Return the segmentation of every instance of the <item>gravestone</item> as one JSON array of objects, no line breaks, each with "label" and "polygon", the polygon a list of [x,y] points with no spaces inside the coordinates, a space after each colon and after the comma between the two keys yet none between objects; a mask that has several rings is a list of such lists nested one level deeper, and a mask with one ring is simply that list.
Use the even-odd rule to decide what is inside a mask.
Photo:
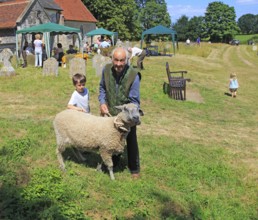
[{"label": "gravestone", "polygon": [[82,74],[86,76],[86,61],[82,58],[74,57],[76,58],[71,59],[70,62],[69,74],[71,78],[74,74],[78,73]]},{"label": "gravestone", "polygon": [[100,54],[96,54],[92,59],[92,64],[94,69],[95,67],[96,73],[97,76],[101,76],[102,75],[102,71],[105,65],[112,62],[110,57],[104,56],[103,56]]},{"label": "gravestone", "polygon": [[28,55],[27,56],[27,64],[30,66],[35,66],[35,55],[31,54],[30,54]]},{"label": "gravestone", "polygon": [[58,76],[58,62],[54,57],[50,57],[52,58],[49,58],[45,61],[43,63],[43,76],[47,76],[52,75]]},{"label": "gravestone", "polygon": [[0,54],[0,62],[4,63],[3,64],[3,65],[0,70],[0,76],[10,76],[15,75],[15,71],[13,67],[12,68],[11,59],[13,55],[12,51],[8,48],[4,48],[2,52]]},{"label": "gravestone", "polygon": [[122,47],[123,45],[123,43],[119,38],[116,43],[116,47]]}]

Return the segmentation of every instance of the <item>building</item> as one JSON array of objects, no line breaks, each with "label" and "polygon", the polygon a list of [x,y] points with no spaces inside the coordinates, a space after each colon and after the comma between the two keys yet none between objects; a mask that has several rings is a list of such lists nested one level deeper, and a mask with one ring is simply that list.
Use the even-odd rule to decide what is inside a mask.
[{"label": "building", "polygon": [[[80,28],[83,33],[96,29],[96,19],[82,2],[81,0],[75,0],[71,1],[65,0],[0,0],[0,51],[4,48],[9,48],[13,51],[15,50],[16,42],[16,31],[22,29],[45,23],[50,22],[61,24],[72,27]],[[59,41],[65,45],[71,44],[75,44],[74,36],[68,36],[57,37],[57,41]],[[25,37],[28,42],[32,42],[34,39],[34,35],[29,35]]]}]

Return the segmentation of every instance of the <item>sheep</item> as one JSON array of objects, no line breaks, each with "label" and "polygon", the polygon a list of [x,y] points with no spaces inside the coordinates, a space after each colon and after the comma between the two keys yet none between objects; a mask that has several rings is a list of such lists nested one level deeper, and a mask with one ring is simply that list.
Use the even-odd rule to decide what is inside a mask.
[{"label": "sheep", "polygon": [[61,169],[65,172],[65,166],[62,154],[67,147],[73,147],[78,158],[84,159],[81,154],[80,151],[94,152],[99,153],[105,165],[107,166],[111,180],[114,180],[112,155],[118,155],[124,152],[126,138],[132,126],[138,125],[141,123],[140,118],[143,114],[137,105],[130,103],[125,105],[116,106],[116,109],[121,110],[117,116],[109,117],[93,116],[95,115],[88,114],[74,110],[68,109],[57,114],[53,122],[54,129],[55,131],[57,144],[56,153]]}]

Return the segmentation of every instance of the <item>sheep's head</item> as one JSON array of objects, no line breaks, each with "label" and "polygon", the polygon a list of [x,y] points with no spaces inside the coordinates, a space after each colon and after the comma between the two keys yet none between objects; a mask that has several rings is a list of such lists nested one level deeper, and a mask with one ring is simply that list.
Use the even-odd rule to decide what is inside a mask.
[{"label": "sheep's head", "polygon": [[141,125],[140,116],[143,116],[143,113],[141,109],[136,105],[132,103],[128,103],[130,104],[126,104],[119,106],[115,106],[115,108],[121,110],[121,111],[118,115],[119,117],[123,122],[131,127],[137,125]]}]

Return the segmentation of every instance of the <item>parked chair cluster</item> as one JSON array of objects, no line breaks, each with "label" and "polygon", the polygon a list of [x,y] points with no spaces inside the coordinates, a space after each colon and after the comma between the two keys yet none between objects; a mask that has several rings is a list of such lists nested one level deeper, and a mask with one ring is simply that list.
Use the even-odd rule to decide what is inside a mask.
[{"label": "parked chair cluster", "polygon": [[168,79],[168,83],[166,82],[164,82],[163,86],[163,90],[166,95],[167,93],[169,97],[174,99],[177,100],[186,100],[186,81],[190,82],[191,81],[189,78],[185,78],[184,75],[188,72],[184,70],[180,71],[170,71],[169,65],[167,61],[166,63],[166,70]]}]

